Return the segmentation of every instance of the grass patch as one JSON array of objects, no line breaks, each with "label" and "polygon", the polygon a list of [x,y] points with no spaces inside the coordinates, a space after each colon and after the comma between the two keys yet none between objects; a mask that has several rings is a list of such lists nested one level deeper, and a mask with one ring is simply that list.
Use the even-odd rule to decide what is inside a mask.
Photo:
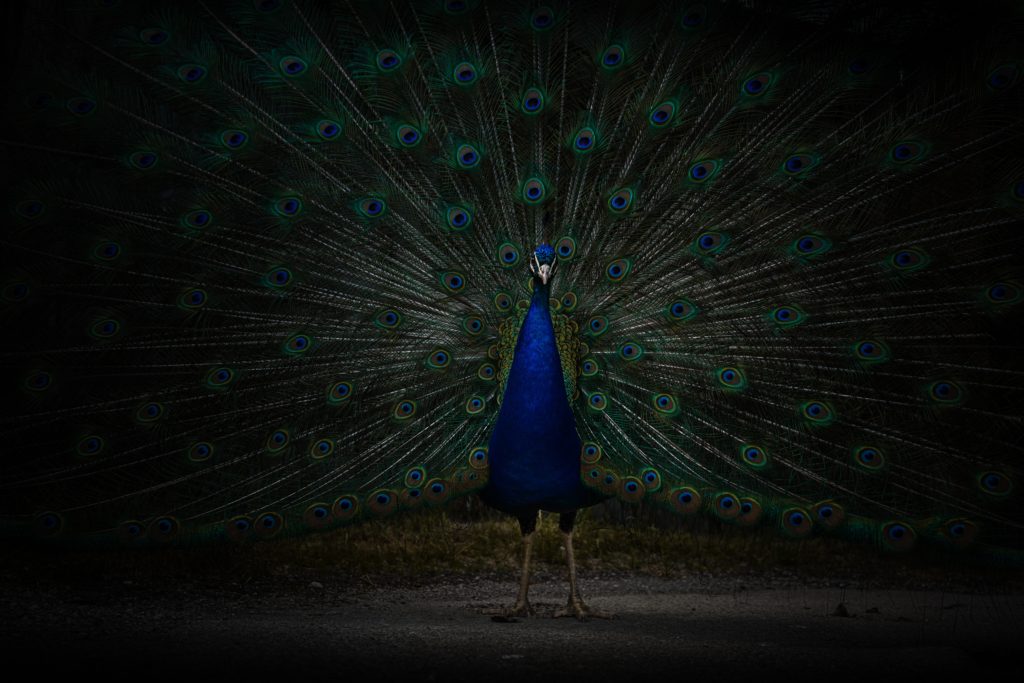
[{"label": "grass patch", "polygon": [[[324,532],[241,545],[228,544],[143,550],[73,551],[31,548],[4,553],[5,572],[64,580],[80,577],[136,577],[257,579],[293,574],[334,574],[381,577],[382,581],[427,579],[443,575],[486,574],[512,580],[517,574],[522,551],[518,524],[511,518],[483,507],[473,498],[445,510],[431,510],[361,523]],[[586,575],[628,572],[668,578],[691,577],[695,575],[789,577],[795,580],[853,580],[861,583],[966,586],[1019,583],[1018,572],[970,565],[947,553],[917,552],[905,555],[884,554],[868,544],[819,537],[798,541],[786,539],[767,529],[740,529],[706,516],[684,519],[655,508],[611,503],[583,512],[578,519],[574,540],[580,570]],[[566,571],[563,541],[555,514],[543,514],[534,543],[535,570],[559,573]]]}]

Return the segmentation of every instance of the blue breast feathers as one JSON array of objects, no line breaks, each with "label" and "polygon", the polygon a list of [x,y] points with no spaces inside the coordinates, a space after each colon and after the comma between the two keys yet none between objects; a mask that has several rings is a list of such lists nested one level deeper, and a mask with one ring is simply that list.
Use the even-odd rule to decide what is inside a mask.
[{"label": "blue breast feathers", "polygon": [[498,419],[489,443],[490,470],[488,483],[481,495],[486,503],[503,511],[514,514],[539,509],[555,512],[566,512],[596,503],[600,499],[581,483],[579,459],[581,445],[572,411],[566,398],[560,359],[549,311],[549,287],[536,280],[531,305],[518,336],[511,369]]}]

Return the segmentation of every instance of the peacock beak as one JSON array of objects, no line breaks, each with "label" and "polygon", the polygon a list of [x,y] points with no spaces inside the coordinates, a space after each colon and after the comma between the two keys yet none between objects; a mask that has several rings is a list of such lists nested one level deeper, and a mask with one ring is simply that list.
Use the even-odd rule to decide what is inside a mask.
[{"label": "peacock beak", "polygon": [[554,263],[550,264],[541,264],[535,254],[530,262],[530,270],[535,276],[540,278],[543,284],[547,285],[553,275],[554,269]]}]

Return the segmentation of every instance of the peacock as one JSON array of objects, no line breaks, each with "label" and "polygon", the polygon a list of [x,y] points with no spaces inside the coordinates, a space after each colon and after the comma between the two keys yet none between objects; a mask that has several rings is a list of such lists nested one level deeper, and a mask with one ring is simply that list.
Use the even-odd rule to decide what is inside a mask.
[{"label": "peacock", "polygon": [[922,547],[979,562],[1019,565],[1024,555],[1018,490],[1022,476],[1021,245],[1024,240],[1024,98],[1020,7],[1009,3],[959,9],[855,2],[537,2],[244,0],[190,3],[79,0],[28,5],[14,28],[5,147],[10,175],[4,247],[5,388],[0,523],[4,536],[64,547],[136,547],[260,541],[440,506],[470,493],[519,521],[524,545],[522,578],[512,615],[532,614],[528,596],[531,542],[540,510],[557,513],[567,552],[570,594],[562,615],[609,616],[585,605],[577,588],[571,535],[577,512],[612,497],[802,538],[832,535],[898,553]]}]

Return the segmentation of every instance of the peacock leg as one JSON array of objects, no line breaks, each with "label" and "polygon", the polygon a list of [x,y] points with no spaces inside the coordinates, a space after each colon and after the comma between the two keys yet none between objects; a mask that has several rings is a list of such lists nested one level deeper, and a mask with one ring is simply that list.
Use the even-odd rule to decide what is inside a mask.
[{"label": "peacock leg", "polygon": [[533,539],[535,534],[538,512],[518,517],[523,540],[523,562],[518,597],[512,609],[507,612],[507,616],[534,616],[535,612],[528,600],[530,563]]},{"label": "peacock leg", "polygon": [[554,618],[573,616],[582,621],[592,618],[612,619],[614,614],[592,609],[585,604],[579,593],[577,582],[576,570],[572,540],[573,529],[576,512],[560,514],[559,526],[564,538],[564,545],[566,550],[569,579],[569,598],[565,607],[557,609],[554,614]]}]

